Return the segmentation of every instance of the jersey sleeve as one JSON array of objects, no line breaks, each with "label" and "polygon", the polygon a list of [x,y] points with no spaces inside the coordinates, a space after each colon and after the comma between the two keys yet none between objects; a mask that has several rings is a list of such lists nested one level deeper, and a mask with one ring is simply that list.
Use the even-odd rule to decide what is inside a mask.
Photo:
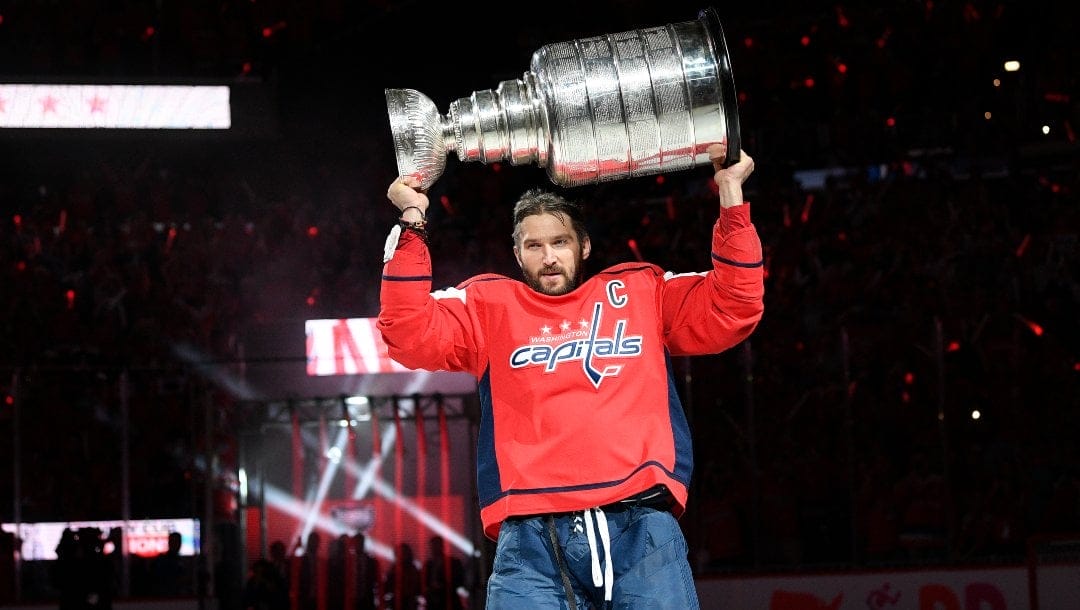
[{"label": "jersey sleeve", "polygon": [[672,355],[689,355],[721,352],[741,342],[755,329],[763,314],[764,272],[762,247],[756,229],[750,221],[750,203],[722,210],[713,228],[711,251],[712,269],[703,274],[666,275],[661,295],[665,340]]},{"label": "jersey sleeve", "polygon": [[420,237],[411,231],[405,231],[401,235],[393,255],[384,265],[381,283],[381,307],[376,325],[388,347],[389,356],[408,368],[435,371],[464,371],[479,376],[481,364],[478,355],[482,350],[482,338],[474,313],[467,307],[466,290],[458,288],[432,292],[432,266],[428,247]]}]

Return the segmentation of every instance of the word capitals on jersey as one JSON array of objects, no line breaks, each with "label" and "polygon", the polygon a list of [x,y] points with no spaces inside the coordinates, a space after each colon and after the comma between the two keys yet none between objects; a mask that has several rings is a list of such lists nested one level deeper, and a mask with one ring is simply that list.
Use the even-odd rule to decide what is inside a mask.
[{"label": "word capitals on jersey", "polygon": [[[583,330],[570,331],[566,322],[561,327],[566,332],[558,336],[544,338],[545,343],[539,344],[535,340],[529,344],[518,347],[510,354],[509,363],[511,368],[518,369],[533,366],[542,366],[545,373],[553,372],[559,365],[568,362],[580,361],[584,373],[597,390],[604,378],[618,375],[623,366],[617,365],[602,366],[595,360],[603,358],[618,358],[638,357],[642,352],[642,335],[626,335],[627,319],[619,319],[614,323],[614,336],[598,336],[604,309],[604,301],[598,301],[593,305],[592,320],[579,323]],[[628,297],[620,290],[626,286],[621,280],[613,280],[607,284],[608,303],[615,308],[625,307]],[[557,340],[561,338],[567,339],[559,343],[552,343],[549,339]]]}]

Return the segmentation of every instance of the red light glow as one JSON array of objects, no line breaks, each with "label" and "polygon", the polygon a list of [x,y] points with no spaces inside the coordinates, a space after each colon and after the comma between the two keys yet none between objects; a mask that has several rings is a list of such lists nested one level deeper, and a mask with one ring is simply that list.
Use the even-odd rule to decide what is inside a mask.
[{"label": "red light glow", "polygon": [[800,215],[800,219],[801,223],[807,223],[809,219],[812,206],[815,200],[814,195],[811,193],[806,196],[803,208]]},{"label": "red light glow", "polygon": [[1017,258],[1023,257],[1027,250],[1030,244],[1031,238],[1031,233],[1026,234],[1017,248],[1015,254]]},{"label": "red light glow", "polygon": [[1018,319],[1036,336],[1041,337],[1045,331],[1043,327],[1039,324],[1020,315],[1016,315],[1017,319]]}]

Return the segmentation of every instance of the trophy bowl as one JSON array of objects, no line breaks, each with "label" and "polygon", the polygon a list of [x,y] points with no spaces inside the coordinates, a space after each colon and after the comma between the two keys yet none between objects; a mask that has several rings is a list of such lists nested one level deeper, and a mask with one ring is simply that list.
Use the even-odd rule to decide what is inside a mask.
[{"label": "trophy bowl", "polygon": [[575,39],[545,45],[533,52],[529,68],[520,78],[500,82],[495,89],[479,90],[451,102],[446,113],[441,113],[435,103],[416,89],[385,89],[398,175],[417,177],[423,190],[429,188],[446,170],[446,158],[452,151],[461,162],[533,164],[543,167],[554,184],[569,187],[685,170],[711,163],[707,150],[714,143],[727,142],[726,167],[738,161],[741,145],[737,99],[729,51],[717,12],[712,7],[702,9],[693,20]]}]

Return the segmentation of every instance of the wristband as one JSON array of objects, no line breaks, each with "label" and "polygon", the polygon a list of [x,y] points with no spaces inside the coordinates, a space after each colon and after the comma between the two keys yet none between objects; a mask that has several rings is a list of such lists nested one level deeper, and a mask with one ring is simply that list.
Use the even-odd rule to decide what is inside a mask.
[{"label": "wristband", "polygon": [[417,206],[407,206],[401,209],[401,219],[403,216],[405,211],[409,209],[416,209],[421,215],[421,220],[410,224],[426,223],[426,215],[422,209]]}]

